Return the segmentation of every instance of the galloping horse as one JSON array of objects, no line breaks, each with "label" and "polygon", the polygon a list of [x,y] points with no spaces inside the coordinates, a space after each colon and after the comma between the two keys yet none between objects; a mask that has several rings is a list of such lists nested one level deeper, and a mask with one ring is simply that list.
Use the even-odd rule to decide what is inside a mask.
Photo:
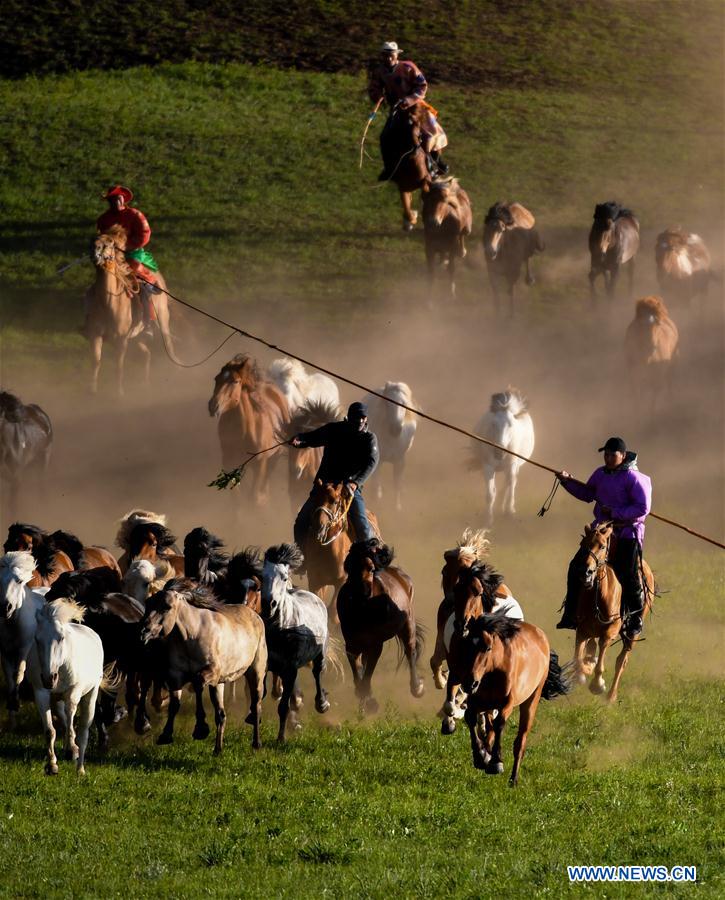
[{"label": "galloping horse", "polygon": [[671,400],[673,371],[676,364],[679,336],[677,327],[670,317],[667,309],[661,298],[654,296],[648,296],[637,301],[635,317],[627,329],[625,340],[625,353],[636,400],[639,405],[643,393],[647,390],[651,395],[651,405],[653,413],[658,394],[665,387]]},{"label": "galloping horse", "polygon": [[603,277],[607,294],[613,297],[620,266],[628,264],[630,294],[632,290],[634,274],[634,258],[639,248],[640,238],[639,222],[632,211],[621,207],[614,200],[595,205],[593,221],[589,236],[589,246],[591,261],[589,276],[591,299],[596,300],[595,279],[599,274]]},{"label": "galloping horse", "polygon": [[337,605],[346,651],[353,675],[356,694],[363,712],[377,712],[378,706],[372,695],[371,680],[386,641],[396,638],[409,666],[411,694],[418,699],[424,692],[424,684],[417,671],[417,661],[423,648],[423,628],[416,623],[413,607],[413,585],[409,576],[400,568],[392,565],[393,551],[376,539],[353,543],[345,561],[346,581],[339,591]]},{"label": "galloping horse", "polygon": [[[474,767],[490,774],[502,774],[501,737],[506,723],[515,708],[520,707],[518,734],[514,742],[514,762],[510,778],[511,785],[517,784],[519,770],[540,698],[551,699],[569,692],[569,682],[559,665],[556,654],[551,650],[545,633],[535,625],[499,615],[483,615],[471,621],[467,636],[453,632],[450,654],[451,676],[460,682],[468,696],[465,719],[469,729]],[[478,734],[480,718],[486,723],[484,740]]]},{"label": "galloping horse", "polygon": [[[374,394],[366,394],[362,401],[368,406],[368,418],[378,438],[380,455],[378,471],[373,477],[376,487],[377,498],[382,500],[383,492],[381,468],[383,463],[391,463],[393,470],[393,479],[396,510],[402,511],[402,484],[407,454],[413,445],[418,423],[415,414],[409,410],[385,400]],[[378,389],[379,393],[408,407],[417,408],[411,389],[406,382],[388,382]]]},{"label": "galloping horse", "polygon": [[456,294],[455,277],[455,260],[466,257],[465,237],[470,235],[472,230],[472,215],[470,199],[455,177],[434,179],[423,186],[423,215],[425,238],[425,249],[431,289],[436,271],[436,260],[447,267],[450,293],[453,298]]},{"label": "galloping horse", "polygon": [[5,553],[16,551],[25,551],[31,553],[35,561],[35,572],[28,583],[29,588],[47,587],[52,584],[62,572],[73,571],[74,567],[72,560],[68,555],[57,547],[52,535],[34,525],[19,523],[13,523],[8,530],[8,535],[3,547]]},{"label": "galloping horse", "polygon": [[18,515],[18,500],[21,481],[26,474],[45,476],[49,464],[53,439],[53,429],[48,415],[38,406],[34,404],[24,405],[19,398],[8,392],[0,391],[0,478],[8,484],[7,507],[6,512],[11,519]]},{"label": "galloping horse", "polygon": [[431,179],[421,141],[422,126],[427,112],[421,104],[416,104],[406,109],[401,109],[397,103],[391,111],[380,137],[380,145],[386,171],[390,173],[388,180],[392,181],[398,186],[403,210],[403,229],[411,232],[417,221],[418,213],[412,209],[412,193],[430,183]]},{"label": "galloping horse", "polygon": [[[120,396],[124,394],[124,364],[129,342],[133,340],[145,357],[145,378],[147,385],[150,379],[151,350],[146,340],[142,338],[143,324],[140,314],[134,316],[133,304],[140,287],[138,279],[125,260],[124,254],[127,237],[125,230],[119,225],[114,225],[107,234],[99,235],[91,246],[91,260],[96,267],[96,280],[87,293],[88,307],[87,336],[91,345],[92,365],[91,390],[97,392],[104,339],[114,344],[116,352],[117,374],[117,389]],[[161,293],[155,294],[153,301],[159,328],[169,355],[176,361],[173,339],[170,332],[168,298],[166,292],[166,284],[160,273],[156,273],[156,280]]]},{"label": "galloping horse", "polygon": [[[577,680],[582,685],[593,671],[593,677],[589,688],[592,693],[601,694],[606,688],[603,675],[606,650],[619,638],[622,626],[621,603],[621,586],[613,570],[607,562],[613,531],[613,523],[603,523],[593,527],[585,526],[585,533],[574,561],[581,581],[576,618],[575,654],[574,659]],[[621,677],[633,646],[633,641],[622,635],[622,649],[616,661],[614,678],[608,696],[610,702],[616,701]],[[654,576],[648,564],[642,559],[641,566],[643,579],[644,599],[643,620],[650,611],[655,591]],[[594,641],[598,642],[598,656],[593,649]]]},{"label": "galloping horse", "polygon": [[697,234],[687,233],[679,228],[669,228],[657,236],[655,247],[655,255],[658,282],[663,293],[674,300],[682,300],[689,305],[696,295],[705,295],[709,282],[712,278],[710,253],[703,240]]},{"label": "galloping horse", "polygon": [[86,546],[74,535],[64,530],[57,530],[50,535],[58,551],[62,550],[71,560],[76,571],[81,571],[99,568],[111,568],[121,577],[121,571],[115,558],[109,550],[100,546]]},{"label": "galloping horse", "polygon": [[309,374],[302,363],[290,357],[283,357],[273,361],[268,368],[268,377],[277,385],[284,395],[288,405],[290,415],[294,416],[302,407],[321,406],[339,408],[339,392],[336,384],[329,376],[317,372]]},{"label": "galloping horse", "polygon": [[[244,462],[246,455],[270,448],[279,441],[290,418],[287,401],[278,387],[263,376],[255,360],[245,354],[239,354],[223,366],[216,378],[214,391],[208,405],[209,415],[218,418],[218,433],[222,455],[222,467],[226,470],[234,469]],[[255,503],[261,505],[266,502],[270,469],[270,464],[275,462],[282,450],[281,446],[262,454],[252,461],[253,481],[252,491]]]},{"label": "galloping horse", "polygon": [[[323,447],[306,447],[296,448],[290,445],[287,449],[288,453],[288,488],[292,507],[295,512],[302,506],[310,491],[323,454]],[[291,420],[286,426],[284,436],[289,440],[299,433],[313,430],[341,418],[340,408],[334,403],[322,401],[306,401],[298,407]]]},{"label": "galloping horse", "polygon": [[483,243],[488,275],[494,299],[494,307],[497,314],[500,308],[500,294],[502,285],[509,298],[509,317],[514,315],[514,287],[520,278],[522,266],[526,268],[525,280],[527,285],[533,285],[535,280],[530,271],[530,259],[535,253],[544,251],[545,245],[534,227],[535,221],[534,216],[521,203],[497,201],[488,211],[484,221]]}]

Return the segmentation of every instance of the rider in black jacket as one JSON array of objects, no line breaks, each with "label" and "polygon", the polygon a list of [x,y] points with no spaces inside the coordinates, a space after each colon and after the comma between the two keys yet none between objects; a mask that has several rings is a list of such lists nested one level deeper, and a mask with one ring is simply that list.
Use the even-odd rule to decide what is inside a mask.
[{"label": "rider in black jacket", "polygon": [[[358,540],[367,540],[376,536],[367,518],[365,505],[361,490],[363,484],[376,468],[379,460],[378,442],[375,434],[367,430],[367,406],[357,401],[349,406],[346,420],[329,423],[313,431],[296,435],[290,442],[293,447],[324,447],[321,463],[315,478],[327,483],[344,483],[346,490],[353,496],[348,515]],[[315,502],[310,495],[301,508],[294,524],[294,538],[299,547],[303,545]]]}]

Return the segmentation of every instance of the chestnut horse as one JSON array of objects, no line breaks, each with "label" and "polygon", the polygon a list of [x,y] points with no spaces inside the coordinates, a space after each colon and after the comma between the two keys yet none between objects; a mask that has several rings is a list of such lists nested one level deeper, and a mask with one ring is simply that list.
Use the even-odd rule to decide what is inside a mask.
[{"label": "chestnut horse", "polygon": [[472,215],[470,199],[455,177],[433,179],[423,186],[423,217],[425,237],[425,250],[431,289],[435,276],[437,262],[447,267],[450,295],[454,298],[456,294],[455,277],[455,260],[466,257],[465,238],[472,232]]},{"label": "chestnut horse", "polygon": [[[218,418],[218,434],[221,447],[223,470],[232,470],[245,461],[247,455],[271,448],[280,441],[290,418],[286,399],[278,387],[262,374],[255,360],[246,354],[239,354],[224,365],[215,379],[215,388],[208,405],[209,415]],[[255,503],[259,506],[266,502],[271,466],[283,451],[281,445],[259,456],[249,464],[253,474],[252,491]]]},{"label": "chestnut horse", "polygon": [[417,221],[418,213],[412,209],[412,193],[432,181],[421,141],[422,129],[427,110],[419,104],[415,104],[407,109],[402,109],[396,104],[391,111],[380,137],[381,152],[389,180],[397,184],[403,210],[403,230],[411,232]]},{"label": "chestnut horse", "polygon": [[710,254],[703,240],[696,234],[686,232],[676,227],[668,229],[657,236],[655,247],[655,255],[658,282],[664,295],[675,300],[681,300],[688,304],[698,295],[705,295],[712,276]]},{"label": "chestnut horse", "polygon": [[484,220],[483,245],[489,280],[494,299],[495,314],[499,314],[501,289],[505,290],[509,301],[509,318],[514,316],[514,288],[520,279],[522,267],[526,268],[525,283],[530,286],[536,282],[530,271],[530,259],[536,252],[543,252],[545,245],[534,227],[535,221],[534,216],[521,203],[497,201],[488,211]]},{"label": "chestnut horse", "polygon": [[413,602],[413,585],[409,576],[400,568],[392,565],[393,551],[377,539],[353,543],[345,560],[347,579],[339,591],[337,603],[338,613],[347,656],[352,670],[356,694],[363,712],[376,712],[379,706],[372,696],[371,681],[385,642],[393,638],[397,640],[409,666],[411,694],[418,699],[424,692],[424,684],[417,671],[417,662],[423,647],[424,632],[421,626],[416,624]]},{"label": "chestnut horse", "polygon": [[8,530],[8,535],[3,547],[5,553],[16,551],[25,551],[31,553],[35,561],[35,571],[32,577],[27,583],[27,587],[31,589],[50,586],[58,577],[61,573],[73,571],[74,567],[72,560],[66,553],[57,548],[52,535],[34,525],[19,523],[13,523]]},{"label": "chestnut horse", "polygon": [[627,330],[625,340],[625,352],[634,394],[638,405],[644,392],[651,394],[651,404],[653,413],[658,395],[663,388],[672,399],[672,380],[678,354],[678,346],[679,336],[677,327],[670,317],[664,302],[657,296],[648,296],[637,301],[635,317]]},{"label": "chestnut horse", "polygon": [[[622,626],[621,603],[621,586],[613,570],[607,562],[613,531],[613,523],[603,523],[592,527],[585,525],[585,532],[574,560],[581,582],[575,618],[577,622],[574,663],[577,680],[582,685],[594,671],[589,688],[592,693],[599,694],[607,690],[603,676],[606,651],[620,636]],[[620,680],[633,646],[633,641],[622,635],[622,649],[616,661],[614,678],[608,696],[610,702],[616,702]],[[650,613],[655,590],[654,576],[648,564],[643,559],[641,565],[644,578],[644,600],[643,619]],[[594,649],[598,641],[598,655]]]},{"label": "chestnut horse", "polygon": [[614,200],[596,205],[589,237],[589,246],[591,261],[589,276],[591,299],[596,300],[595,280],[599,274],[603,277],[607,294],[613,296],[620,267],[627,265],[629,274],[629,290],[631,294],[634,275],[634,258],[639,248],[640,238],[639,222],[632,211],[621,207]]},{"label": "chestnut horse", "polygon": [[128,549],[126,555],[120,559],[122,571],[126,572],[131,562],[138,560],[146,560],[154,564],[163,561],[170,563],[177,575],[183,576],[185,572],[185,563],[184,556],[173,552],[175,547],[176,538],[165,525],[158,522],[140,522],[132,528],[128,537]]},{"label": "chestnut horse", "polygon": [[[113,343],[116,353],[116,374],[118,395],[124,394],[124,365],[129,342],[133,341],[143,354],[145,381],[149,384],[151,352],[148,342],[142,335],[144,328],[140,310],[134,315],[133,305],[141,287],[139,280],[126,261],[124,255],[127,237],[125,230],[119,225],[113,225],[107,234],[99,235],[91,245],[91,260],[96,268],[96,280],[86,295],[88,304],[87,338],[90,342],[92,361],[91,392],[97,392],[104,340]],[[153,302],[157,320],[168,354],[177,362],[169,322],[169,311],[166,284],[161,273],[156,273],[156,281],[161,292],[154,295]]]},{"label": "chestnut horse", "polygon": [[71,560],[76,571],[83,571],[98,568],[109,568],[116,572],[120,578],[122,573],[116,559],[109,550],[100,546],[85,546],[75,535],[66,531],[58,530],[50,534],[57,549],[62,550]]},{"label": "chestnut horse", "polygon": [[[468,696],[465,720],[469,729],[474,767],[490,774],[502,774],[501,738],[505,725],[514,709],[519,706],[519,728],[514,743],[514,762],[510,778],[511,785],[517,785],[519,770],[540,698],[550,699],[568,693],[570,687],[544,632],[537,626],[500,615],[483,615],[471,621],[467,635],[453,633],[450,654],[451,675],[461,683]],[[478,733],[480,718],[485,722],[485,733],[482,740]]]}]

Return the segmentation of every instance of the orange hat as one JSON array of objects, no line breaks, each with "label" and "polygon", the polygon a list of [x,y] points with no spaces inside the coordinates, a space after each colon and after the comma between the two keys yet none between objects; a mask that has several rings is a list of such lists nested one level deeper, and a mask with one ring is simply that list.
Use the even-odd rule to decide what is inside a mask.
[{"label": "orange hat", "polygon": [[123,197],[125,203],[129,203],[133,198],[133,194],[131,190],[120,184],[115,184],[108,189],[102,196],[102,199],[109,199],[115,196],[119,196]]}]

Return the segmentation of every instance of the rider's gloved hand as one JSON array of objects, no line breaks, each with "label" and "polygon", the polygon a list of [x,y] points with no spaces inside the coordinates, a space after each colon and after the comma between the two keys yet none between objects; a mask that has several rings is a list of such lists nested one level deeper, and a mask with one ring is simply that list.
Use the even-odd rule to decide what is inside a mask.
[{"label": "rider's gloved hand", "polygon": [[357,488],[357,484],[353,482],[349,482],[345,484],[345,489],[349,496],[353,496]]},{"label": "rider's gloved hand", "polygon": [[556,477],[560,482],[571,478],[570,474],[565,470],[556,473]]}]

